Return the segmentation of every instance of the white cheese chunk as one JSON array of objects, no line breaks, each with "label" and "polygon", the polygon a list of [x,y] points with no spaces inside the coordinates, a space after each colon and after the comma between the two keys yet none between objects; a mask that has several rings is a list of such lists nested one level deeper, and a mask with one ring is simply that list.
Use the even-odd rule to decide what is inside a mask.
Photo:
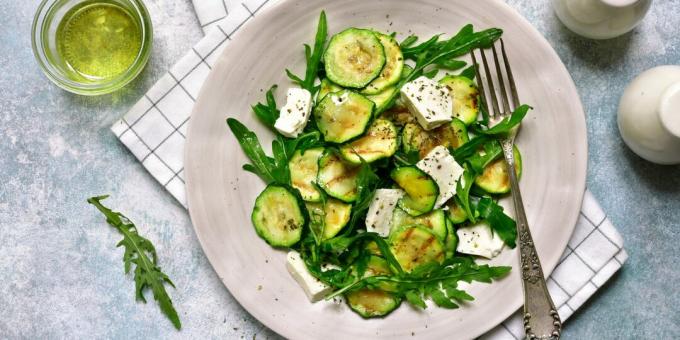
[{"label": "white cheese chunk", "polygon": [[427,77],[422,76],[414,80],[405,84],[401,89],[401,97],[411,113],[415,116],[419,124],[426,130],[430,130],[452,120],[453,106],[453,100],[447,87]]},{"label": "white cheese chunk", "polygon": [[456,232],[459,239],[459,242],[456,250],[461,253],[480,256],[490,259],[495,257],[500,253],[504,246],[504,242],[496,233],[492,233],[490,226],[487,224],[482,222],[470,226],[458,228]]},{"label": "white cheese chunk", "polygon": [[432,177],[439,188],[439,195],[435,204],[435,209],[441,206],[448,200],[456,194],[456,190],[457,184],[464,170],[455,160],[446,147],[442,146],[437,146],[430,151],[426,156],[416,164],[417,167]]},{"label": "white cheese chunk", "polygon": [[397,207],[397,202],[403,197],[404,193],[401,189],[377,189],[373,199],[370,205],[367,213],[366,224],[367,231],[378,233],[381,237],[386,237],[390,234],[392,216],[395,208]]},{"label": "white cheese chunk", "polygon": [[291,275],[303,289],[308,298],[312,302],[316,302],[324,298],[329,293],[332,291],[332,287],[327,285],[316,278],[309,272],[304,262],[297,251],[290,251],[287,255],[287,260],[286,267]]},{"label": "white cheese chunk", "polygon": [[286,103],[280,110],[280,116],[276,121],[274,126],[281,134],[287,137],[294,138],[298,136],[303,130],[310,116],[311,108],[311,94],[308,90],[299,88],[289,88],[287,94]]}]

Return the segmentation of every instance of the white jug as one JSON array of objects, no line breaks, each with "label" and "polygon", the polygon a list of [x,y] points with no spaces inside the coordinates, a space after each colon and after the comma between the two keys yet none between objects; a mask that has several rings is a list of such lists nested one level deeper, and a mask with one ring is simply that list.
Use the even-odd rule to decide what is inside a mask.
[{"label": "white jug", "polygon": [[619,103],[618,118],[618,124],[621,135],[626,144],[637,154],[643,158],[659,164],[680,164],[680,66],[672,65],[654,67],[641,73],[626,88]]},{"label": "white jug", "polygon": [[553,0],[553,7],[558,17],[566,27],[575,33],[587,38],[596,39],[607,39],[616,37],[626,33],[633,29],[643,18],[647,12],[651,4],[651,0]]}]

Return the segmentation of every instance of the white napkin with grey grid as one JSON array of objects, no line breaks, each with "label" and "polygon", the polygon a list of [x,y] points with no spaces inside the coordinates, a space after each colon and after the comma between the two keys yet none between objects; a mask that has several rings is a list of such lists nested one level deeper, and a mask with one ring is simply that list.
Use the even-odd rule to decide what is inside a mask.
[{"label": "white napkin with grey grid", "polygon": [[[111,129],[120,140],[140,161],[153,177],[163,185],[182,205],[186,206],[183,160],[186,131],[192,108],[201,87],[212,67],[224,48],[228,47],[230,39],[246,22],[274,0],[193,0],[198,19],[206,35],[165,74],[129,111],[122,119],[114,124]],[[548,280],[548,286],[562,320],[566,319],[600,288],[615,272],[621,268],[627,257],[622,238],[591,193],[586,189],[581,210],[574,233],[559,263]],[[483,336],[482,339],[520,339],[524,336],[522,320],[519,311]]]}]

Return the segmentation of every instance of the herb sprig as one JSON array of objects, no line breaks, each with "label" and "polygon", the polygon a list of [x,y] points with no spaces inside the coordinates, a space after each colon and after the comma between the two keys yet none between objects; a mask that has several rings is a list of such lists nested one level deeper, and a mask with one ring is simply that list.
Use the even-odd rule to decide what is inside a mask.
[{"label": "herb sprig", "polygon": [[87,202],[93,205],[106,217],[106,221],[123,235],[123,239],[116,246],[125,248],[123,259],[126,274],[130,272],[132,265],[134,265],[134,275],[136,299],[145,303],[144,290],[150,288],[154,298],[157,301],[162,312],[172,323],[177,330],[181,329],[181,322],[170,298],[165,289],[166,283],[175,288],[174,284],[158,265],[158,258],[155,248],[151,242],[139,234],[137,228],[129,219],[119,212],[115,212],[100,203],[109,196],[105,195],[88,198]]},{"label": "herb sprig", "polygon": [[319,87],[314,85],[318,77],[319,68],[327,37],[327,24],[325,12],[322,11],[319,18],[313,49],[307,44],[304,44],[306,61],[307,65],[304,80],[287,69],[286,70],[287,75],[291,80],[310,92],[313,98]]}]

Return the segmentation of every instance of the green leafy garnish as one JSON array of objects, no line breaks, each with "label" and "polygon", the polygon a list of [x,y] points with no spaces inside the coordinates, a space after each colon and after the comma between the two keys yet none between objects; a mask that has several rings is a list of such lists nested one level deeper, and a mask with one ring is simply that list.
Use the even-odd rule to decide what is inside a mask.
[{"label": "green leafy garnish", "polygon": [[478,124],[473,127],[473,132],[486,135],[497,135],[504,134],[508,133],[511,129],[519,125],[522,120],[526,115],[528,111],[531,107],[527,105],[522,105],[517,107],[510,116],[505,118],[499,122],[489,129],[485,129]]},{"label": "green leafy garnish", "polygon": [[262,148],[257,135],[237,120],[233,118],[228,118],[226,122],[246,155],[250,159],[251,163],[243,166],[244,170],[254,173],[264,180],[267,184],[272,183],[276,183],[287,184],[288,182],[285,176],[281,176],[281,169],[277,168],[277,164],[273,158],[267,156]]},{"label": "green leafy garnish", "polygon": [[274,127],[275,122],[279,117],[280,113],[276,106],[276,103],[273,94],[277,87],[277,85],[272,85],[266,93],[266,104],[258,103],[251,108],[255,114],[261,122],[274,131],[277,131]]},{"label": "green leafy garnish", "polygon": [[167,275],[163,273],[158,265],[158,260],[155,248],[151,242],[139,234],[136,226],[126,217],[119,212],[115,212],[102,205],[100,202],[108,197],[108,195],[88,198],[87,202],[93,205],[106,217],[106,221],[123,235],[123,239],[117,244],[118,247],[123,246],[125,250],[123,258],[126,275],[134,264],[134,275],[136,299],[147,303],[143,293],[146,288],[150,288],[154,298],[158,303],[163,314],[172,322],[176,329],[181,329],[181,322],[169,296],[165,289],[165,283],[175,287]]},{"label": "green leafy garnish", "polygon": [[308,44],[304,44],[306,61],[307,65],[304,80],[287,69],[286,72],[289,78],[303,88],[308,90],[313,96],[318,91],[318,87],[314,85],[318,76],[318,72],[327,37],[327,24],[325,12],[322,11],[319,18],[317,30],[315,37],[313,50]]},{"label": "green leafy garnish", "polygon": [[500,238],[511,248],[515,248],[516,244],[517,231],[516,228],[516,222],[511,218],[505,214],[502,207],[489,197],[482,197],[477,204],[477,210],[479,217],[486,220],[492,230],[499,235]]},{"label": "green leafy garnish", "polygon": [[462,207],[465,211],[468,217],[471,222],[476,222],[476,217],[471,206],[470,197],[470,190],[475,178],[475,174],[466,167],[457,184],[456,191],[456,196]]}]

